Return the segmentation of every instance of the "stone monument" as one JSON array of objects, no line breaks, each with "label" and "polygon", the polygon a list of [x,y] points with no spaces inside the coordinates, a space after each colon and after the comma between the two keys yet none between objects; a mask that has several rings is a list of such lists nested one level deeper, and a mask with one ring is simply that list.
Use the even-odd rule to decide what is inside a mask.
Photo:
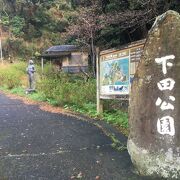
[{"label": "stone monument", "polygon": [[153,26],[149,32],[146,43],[145,42],[144,52],[139,65],[132,85],[132,89],[130,99],[129,119],[130,133],[128,140],[128,150],[135,167],[141,175],[149,176],[164,177],[170,179],[180,179],[180,15],[176,12],[172,11],[168,11],[157,18]]}]

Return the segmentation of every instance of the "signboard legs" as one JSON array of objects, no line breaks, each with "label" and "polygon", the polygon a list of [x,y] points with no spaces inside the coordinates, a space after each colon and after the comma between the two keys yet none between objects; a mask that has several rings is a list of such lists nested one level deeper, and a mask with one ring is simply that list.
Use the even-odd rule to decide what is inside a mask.
[{"label": "signboard legs", "polygon": [[97,87],[96,85],[97,91],[96,90],[97,94],[97,113],[100,114],[103,112],[103,102],[100,98],[100,62],[99,57],[100,59],[100,53],[99,48],[96,48],[96,77]]},{"label": "signboard legs", "polygon": [[41,70],[43,74],[44,68],[44,60],[42,56],[41,61]]}]

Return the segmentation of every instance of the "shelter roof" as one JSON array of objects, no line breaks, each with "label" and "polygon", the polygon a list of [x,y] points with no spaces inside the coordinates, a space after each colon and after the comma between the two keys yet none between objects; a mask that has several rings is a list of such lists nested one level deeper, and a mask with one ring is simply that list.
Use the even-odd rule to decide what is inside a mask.
[{"label": "shelter roof", "polygon": [[81,49],[77,46],[73,45],[56,45],[58,46],[53,46],[44,51],[40,57],[43,57],[47,59],[49,58],[58,59],[59,57],[66,56],[70,56],[71,54],[71,52],[75,52]]},{"label": "shelter roof", "polygon": [[46,53],[57,52],[71,52],[79,50],[79,49],[77,46],[73,45],[56,45],[58,46],[53,46],[48,49],[45,51]]}]

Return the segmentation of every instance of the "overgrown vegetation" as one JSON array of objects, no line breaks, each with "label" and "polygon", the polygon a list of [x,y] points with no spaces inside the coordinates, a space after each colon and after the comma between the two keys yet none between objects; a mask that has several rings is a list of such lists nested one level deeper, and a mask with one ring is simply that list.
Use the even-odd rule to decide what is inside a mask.
[{"label": "overgrown vegetation", "polygon": [[[89,66],[95,76],[96,56],[96,47],[100,47],[100,49],[105,49],[114,47],[140,39],[146,38],[147,33],[155,19],[159,15],[170,9],[180,12],[180,5],[179,0],[91,0],[51,0],[47,1],[41,0],[0,0],[0,25],[3,35],[3,40],[2,44],[3,50],[3,56],[13,62],[16,57],[22,61],[28,58],[40,55],[45,49],[53,45],[69,44],[73,44],[81,46],[89,51]],[[63,73],[56,74],[47,67],[43,76],[38,76],[37,89],[39,92],[28,96],[36,100],[47,101],[54,105],[69,108],[80,113],[87,114],[93,117],[99,117],[96,113],[96,100],[95,79],[91,79],[86,83],[82,75],[74,76]],[[0,66],[0,84],[1,88],[10,90],[13,93],[24,95],[24,90],[27,86],[27,82],[24,63],[20,63],[6,66]],[[119,102],[105,102],[105,112],[100,116],[108,122],[119,126],[128,127],[127,114],[125,111],[119,111],[116,107]]]},{"label": "overgrown vegetation", "polygon": [[1,65],[0,72],[0,86],[5,87],[3,88],[11,89],[21,86],[23,86],[24,80],[24,67],[25,69],[24,63],[20,63],[17,65],[18,64],[9,65],[3,66],[5,65]]},{"label": "overgrown vegetation", "polygon": [[[103,119],[109,123],[113,124],[120,127],[128,128],[128,121],[127,112],[118,110],[114,108],[108,108],[113,106],[112,102],[105,103],[106,108],[104,113],[100,115],[97,114],[96,109],[96,84],[95,79],[90,79],[87,83],[84,79],[83,75],[79,74],[80,75],[73,75],[65,73],[54,73],[50,66],[45,66],[45,70],[43,76],[40,76],[40,69],[41,68],[37,67],[37,71],[36,77],[38,77],[37,85],[37,92],[32,94],[27,95],[29,98],[40,101],[46,101],[55,106],[60,106],[82,114],[84,114],[94,118],[99,118]],[[25,90],[27,86],[27,79],[25,69],[26,64],[22,62],[18,63],[12,65],[0,66],[0,85],[1,89],[10,91],[12,93],[17,94],[22,96],[26,96],[25,94]]]},{"label": "overgrown vegetation", "polygon": [[[7,40],[3,45],[5,55],[9,55],[25,57],[35,55],[36,52],[40,52],[52,45],[72,43],[70,44],[76,44],[87,47],[91,55],[92,65],[94,62],[95,50],[95,46],[105,49],[118,46],[126,43],[145,38],[149,29],[157,16],[170,9],[180,12],[180,5],[179,0],[137,0],[139,1],[131,0],[47,0],[49,1],[39,0],[0,0],[0,15],[1,19],[0,23],[3,30],[7,32]],[[24,41],[18,45],[23,47],[18,49],[29,49],[29,51],[16,51],[16,43],[12,44],[11,41]]]}]

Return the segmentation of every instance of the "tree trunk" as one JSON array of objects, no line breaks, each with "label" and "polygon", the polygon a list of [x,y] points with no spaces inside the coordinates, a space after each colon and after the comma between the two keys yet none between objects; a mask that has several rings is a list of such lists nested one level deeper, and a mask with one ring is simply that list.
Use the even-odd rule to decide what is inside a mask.
[{"label": "tree trunk", "polygon": [[91,50],[92,56],[91,54],[92,63],[92,67],[93,75],[95,78],[96,74],[96,54],[94,44],[94,40],[92,36],[91,39]]}]

